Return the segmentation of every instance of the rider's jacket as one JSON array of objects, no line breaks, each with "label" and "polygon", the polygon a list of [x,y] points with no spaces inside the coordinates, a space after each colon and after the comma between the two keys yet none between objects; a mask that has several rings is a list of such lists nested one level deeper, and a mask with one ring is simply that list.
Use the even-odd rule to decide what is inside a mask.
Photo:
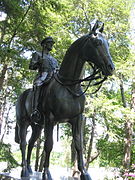
[{"label": "rider's jacket", "polygon": [[55,73],[55,72],[58,68],[58,64],[56,59],[49,54],[43,54],[43,56],[41,52],[36,52],[32,54],[32,57],[29,65],[29,69],[34,70],[38,70],[38,73],[34,81],[34,85],[39,86],[40,86],[45,82],[49,80],[50,80],[50,77],[51,79],[53,73]]}]

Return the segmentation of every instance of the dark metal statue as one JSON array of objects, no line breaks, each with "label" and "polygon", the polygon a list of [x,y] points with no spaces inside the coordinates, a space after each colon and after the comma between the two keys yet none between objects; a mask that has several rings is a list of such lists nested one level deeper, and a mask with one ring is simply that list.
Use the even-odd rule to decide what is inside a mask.
[{"label": "dark metal statue", "polygon": [[[44,123],[45,139],[44,149],[45,151],[45,160],[43,174],[43,180],[52,180],[52,178],[49,169],[49,162],[50,154],[52,150],[53,146],[53,128],[56,123],[60,123],[69,122],[72,126],[72,132],[76,150],[77,152],[78,168],[81,173],[80,180],[91,180],[90,176],[87,172],[85,168],[83,159],[82,130],[82,115],[84,108],[85,101],[85,97],[84,93],[81,88],[81,82],[86,81],[92,82],[93,81],[101,80],[94,84],[100,84],[105,80],[107,76],[112,75],[114,69],[114,65],[111,58],[107,41],[102,33],[104,25],[97,21],[94,25],[89,34],[83,36],[75,41],[69,48],[66,53],[58,73],[54,75],[52,79],[48,85],[42,88],[42,95],[41,110],[43,115],[38,122],[31,121],[32,104],[31,102],[33,97],[31,89],[25,91],[19,98],[17,102],[16,110],[17,118],[16,130],[16,134],[15,138],[16,142],[20,143],[20,147],[22,154],[22,172],[21,177],[27,177],[31,173],[30,160],[31,153],[33,146],[39,135]],[[81,75],[83,67],[86,61],[90,64],[93,69],[93,73],[87,78],[81,79]],[[26,137],[27,129],[30,124],[32,128],[32,135],[28,145],[28,153],[26,159]],[[103,78],[98,74],[102,74]]]},{"label": "dark metal statue", "polygon": [[57,67],[58,69],[58,64],[56,59],[49,54],[51,53],[49,53],[52,49],[54,43],[55,43],[52,37],[46,37],[41,43],[42,48],[42,52],[36,52],[32,54],[32,58],[30,62],[29,69],[33,70],[37,70],[38,68],[38,73],[34,81],[33,90],[34,91],[33,98],[32,103],[33,101],[33,111],[31,115],[32,120],[35,121],[40,120],[41,116],[41,114],[40,110],[38,106],[39,102],[39,98],[41,90],[42,85],[45,83],[49,82],[53,74],[54,72],[55,74]]}]

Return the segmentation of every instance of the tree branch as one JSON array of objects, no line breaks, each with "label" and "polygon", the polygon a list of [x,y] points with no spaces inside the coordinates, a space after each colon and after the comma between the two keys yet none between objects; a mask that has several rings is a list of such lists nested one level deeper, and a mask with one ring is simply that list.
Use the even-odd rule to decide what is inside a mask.
[{"label": "tree branch", "polygon": [[35,0],[31,0],[30,2],[30,6],[29,4],[28,8],[24,14],[21,20],[18,25],[17,25],[11,38],[9,42],[9,48],[10,46],[12,41],[16,35],[19,28],[22,23],[27,15],[32,5],[32,1],[33,1]]}]

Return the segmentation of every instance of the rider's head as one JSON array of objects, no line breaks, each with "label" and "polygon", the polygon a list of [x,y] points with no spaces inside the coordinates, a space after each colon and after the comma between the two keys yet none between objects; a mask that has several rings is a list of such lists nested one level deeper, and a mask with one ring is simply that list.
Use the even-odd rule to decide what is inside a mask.
[{"label": "rider's head", "polygon": [[52,37],[48,36],[50,37],[47,37],[41,41],[41,45],[43,48],[47,48],[50,52],[51,51],[54,43],[55,43]]}]

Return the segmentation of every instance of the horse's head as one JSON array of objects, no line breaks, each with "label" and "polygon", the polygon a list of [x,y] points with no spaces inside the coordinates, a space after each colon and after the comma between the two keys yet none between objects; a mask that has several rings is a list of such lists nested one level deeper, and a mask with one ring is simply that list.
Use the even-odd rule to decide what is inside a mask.
[{"label": "horse's head", "polygon": [[107,41],[102,33],[103,32],[104,24],[99,28],[98,29],[98,25],[99,21],[97,21],[94,26],[91,30],[90,34],[86,35],[86,39],[83,49],[82,47],[83,60],[84,58],[87,62],[91,62],[95,64],[94,65],[102,71],[103,75],[107,76],[112,75],[112,74],[114,70],[114,64],[113,64],[111,56],[109,50],[109,46],[108,41]]}]

